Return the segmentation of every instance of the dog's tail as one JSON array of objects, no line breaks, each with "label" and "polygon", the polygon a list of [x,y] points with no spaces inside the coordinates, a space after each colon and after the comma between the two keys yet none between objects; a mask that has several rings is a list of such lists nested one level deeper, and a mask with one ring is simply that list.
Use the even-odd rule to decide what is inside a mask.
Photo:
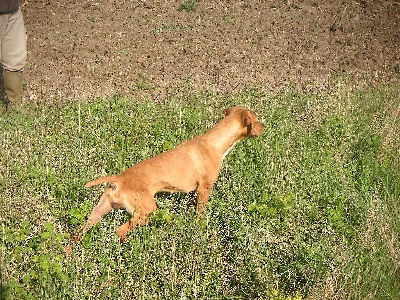
[{"label": "dog's tail", "polygon": [[109,182],[114,182],[116,178],[116,176],[106,176],[108,177],[103,177],[90,181],[85,184],[85,188],[86,187],[88,188],[102,183]]}]

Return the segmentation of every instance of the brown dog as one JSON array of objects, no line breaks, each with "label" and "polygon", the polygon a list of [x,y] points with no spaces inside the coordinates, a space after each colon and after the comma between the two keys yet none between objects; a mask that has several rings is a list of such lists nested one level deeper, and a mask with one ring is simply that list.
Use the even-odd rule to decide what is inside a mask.
[{"label": "brown dog", "polygon": [[99,202],[93,210],[87,221],[77,234],[71,238],[71,243],[65,250],[68,255],[71,251],[73,246],[81,239],[83,235],[102,219],[102,217],[113,209],[124,208],[133,216],[130,220],[118,228],[117,234],[124,243],[129,232],[134,227],[146,225],[149,221],[148,216],[157,208],[154,197],[157,192],[183,192],[188,193],[195,190],[197,194],[196,200],[198,213],[202,214],[206,207],[212,187],[218,177],[223,159],[236,143],[247,137],[259,137],[265,126],[258,121],[256,115],[249,110],[238,107],[234,107],[224,110],[225,117],[209,131],[179,145],[173,149],[139,163],[118,175],[96,179],[87,183],[86,188],[106,182],[111,186],[106,189]]}]

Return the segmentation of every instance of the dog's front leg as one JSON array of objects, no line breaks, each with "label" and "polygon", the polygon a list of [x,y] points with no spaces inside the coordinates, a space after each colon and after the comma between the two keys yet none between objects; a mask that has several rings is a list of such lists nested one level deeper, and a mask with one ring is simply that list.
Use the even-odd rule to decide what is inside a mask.
[{"label": "dog's front leg", "polygon": [[207,186],[199,186],[197,189],[197,195],[196,199],[197,209],[198,214],[203,215],[205,211],[210,195],[212,186]]}]

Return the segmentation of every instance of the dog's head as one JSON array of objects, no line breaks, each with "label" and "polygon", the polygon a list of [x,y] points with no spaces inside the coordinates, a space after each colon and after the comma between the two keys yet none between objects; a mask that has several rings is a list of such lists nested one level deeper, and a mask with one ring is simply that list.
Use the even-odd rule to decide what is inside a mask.
[{"label": "dog's head", "polygon": [[246,130],[245,135],[247,137],[257,137],[261,135],[265,126],[262,123],[258,121],[257,116],[251,111],[247,109],[239,107],[232,107],[224,110],[224,115],[227,116],[232,115],[236,115],[238,119],[240,119],[241,123]]}]

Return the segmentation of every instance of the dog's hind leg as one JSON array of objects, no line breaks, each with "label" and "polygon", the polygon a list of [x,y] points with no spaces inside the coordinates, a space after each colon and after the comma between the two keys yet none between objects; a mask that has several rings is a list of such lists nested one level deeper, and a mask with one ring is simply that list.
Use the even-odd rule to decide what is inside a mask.
[{"label": "dog's hind leg", "polygon": [[96,224],[101,220],[103,216],[109,212],[114,208],[118,208],[119,204],[115,202],[112,194],[112,189],[110,188],[104,192],[99,202],[94,208],[91,213],[84,225],[77,231],[75,235],[71,238],[70,243],[66,248],[65,251],[67,255],[71,252],[73,247],[82,239],[83,235],[87,232]]},{"label": "dog's hind leg", "polygon": [[132,218],[118,228],[116,232],[120,239],[120,243],[125,243],[128,234],[133,228],[147,225],[151,219],[148,218],[157,207],[155,202],[152,197],[146,197],[145,199],[141,196],[140,206],[138,202],[133,203],[139,205],[136,207],[124,207],[129,211],[133,211]]},{"label": "dog's hind leg", "polygon": [[144,215],[140,213],[134,213],[134,216],[129,220],[118,228],[117,231],[117,235],[119,236],[120,240],[121,243],[125,243],[127,238],[128,233],[134,228],[136,227],[143,226],[147,225],[149,223],[150,219],[148,218],[149,214],[145,215]]}]

